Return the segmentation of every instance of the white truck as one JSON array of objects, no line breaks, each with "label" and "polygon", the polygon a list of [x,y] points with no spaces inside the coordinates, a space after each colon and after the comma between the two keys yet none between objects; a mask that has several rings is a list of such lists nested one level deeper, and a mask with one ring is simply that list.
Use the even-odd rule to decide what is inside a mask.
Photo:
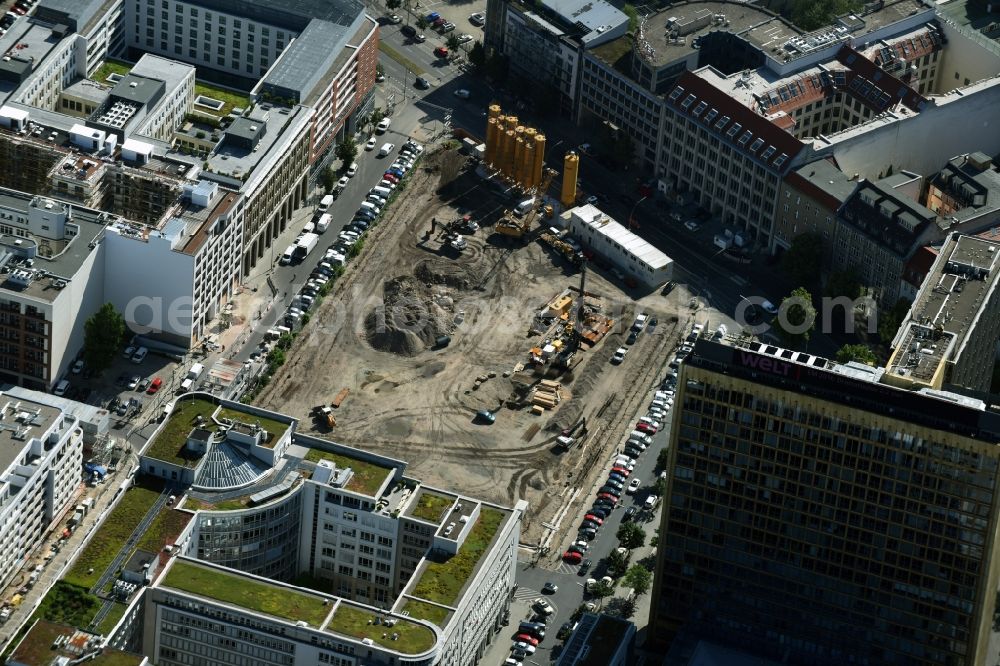
[{"label": "white truck", "polygon": [[317,245],[319,237],[316,233],[306,233],[301,236],[297,242],[294,252],[294,257],[299,260],[302,260],[310,254]]},{"label": "white truck", "polygon": [[332,221],[332,217],[329,213],[324,213],[318,217],[315,223],[315,229],[316,233],[322,233],[326,231],[329,227]]}]

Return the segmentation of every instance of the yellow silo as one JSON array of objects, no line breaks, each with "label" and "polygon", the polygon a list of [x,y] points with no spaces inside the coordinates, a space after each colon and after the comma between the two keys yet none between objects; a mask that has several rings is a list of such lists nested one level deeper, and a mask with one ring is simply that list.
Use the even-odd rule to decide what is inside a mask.
[{"label": "yellow silo", "polygon": [[535,160],[534,156],[535,146],[534,142],[526,139],[524,142],[521,183],[524,190],[527,191],[535,187],[538,184],[532,180],[532,166]]},{"label": "yellow silo", "polygon": [[502,170],[503,161],[506,150],[506,116],[501,115],[496,120],[497,123],[493,167],[498,170]]},{"label": "yellow silo", "polygon": [[505,132],[504,145],[504,152],[501,161],[501,166],[500,170],[503,175],[510,178],[513,170],[513,160],[515,145],[515,133],[512,129]]},{"label": "yellow silo", "polygon": [[566,153],[564,160],[563,180],[560,201],[566,208],[575,205],[578,170],[579,166],[579,157],[575,152],[571,151]]},{"label": "yellow silo", "polygon": [[502,111],[500,105],[496,104],[493,104],[488,107],[488,118],[496,118],[500,116]]},{"label": "yellow silo", "polygon": [[534,138],[534,158],[531,171],[532,171],[531,179],[534,187],[540,186],[542,178],[542,174],[546,144],[546,138],[544,134],[538,133]]},{"label": "yellow silo", "polygon": [[514,178],[515,182],[522,187],[524,187],[525,177],[525,153],[526,143],[523,137],[518,137],[516,140]]},{"label": "yellow silo", "polygon": [[497,119],[490,117],[487,123],[484,160],[487,165],[492,165],[495,161],[497,137]]}]

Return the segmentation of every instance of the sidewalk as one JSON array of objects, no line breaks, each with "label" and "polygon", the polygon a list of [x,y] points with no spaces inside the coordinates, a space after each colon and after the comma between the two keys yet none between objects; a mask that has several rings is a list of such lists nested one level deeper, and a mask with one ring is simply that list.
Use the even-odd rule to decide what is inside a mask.
[{"label": "sidewalk", "polygon": [[[4,591],[3,600],[9,600],[24,583],[37,564],[43,564],[44,568],[38,581],[23,597],[22,603],[14,610],[0,632],[0,650],[5,650],[8,642],[17,634],[20,627],[34,612],[48,590],[63,574],[101,520],[105,517],[111,504],[119,495],[123,482],[130,479],[137,461],[131,455],[101,485],[94,487],[84,487],[84,492],[78,496],[75,502],[70,504],[61,519],[55,521],[53,529],[41,540],[40,544],[27,559],[21,572],[15,575],[11,583]],[[50,552],[50,546],[58,541],[75,506],[88,497],[95,497],[95,504],[55,555],[46,562],[44,558]]]}]

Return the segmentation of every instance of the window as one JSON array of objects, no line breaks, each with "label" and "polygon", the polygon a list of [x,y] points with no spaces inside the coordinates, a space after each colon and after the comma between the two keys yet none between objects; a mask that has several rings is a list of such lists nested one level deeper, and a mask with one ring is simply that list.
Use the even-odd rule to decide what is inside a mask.
[{"label": "window", "polygon": [[739,123],[734,123],[729,129],[726,133],[726,137],[732,138],[742,129],[742,125]]},{"label": "window", "polygon": [[344,520],[351,522],[357,522],[357,514],[354,512],[344,511],[342,516]]}]

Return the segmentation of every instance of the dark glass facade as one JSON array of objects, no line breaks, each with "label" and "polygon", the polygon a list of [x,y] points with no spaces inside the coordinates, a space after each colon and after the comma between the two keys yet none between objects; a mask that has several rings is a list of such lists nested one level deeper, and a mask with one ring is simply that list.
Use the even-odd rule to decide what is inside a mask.
[{"label": "dark glass facade", "polygon": [[[681,630],[756,649],[769,656],[802,664],[981,664],[997,588],[995,569],[997,453],[992,435],[982,431],[935,428],[895,417],[892,394],[880,402],[868,395],[870,412],[857,400],[873,387],[859,379],[850,400],[828,400],[823,394],[846,377],[812,368],[800,373],[794,364],[758,363],[744,351],[701,343],[683,367],[670,445],[670,489],[664,505],[651,623],[655,634],[668,637]],[[750,368],[716,361],[738,352]],[[970,407],[946,405],[958,417]],[[878,391],[904,392],[875,384]],[[822,374],[832,375],[825,387]]]}]

